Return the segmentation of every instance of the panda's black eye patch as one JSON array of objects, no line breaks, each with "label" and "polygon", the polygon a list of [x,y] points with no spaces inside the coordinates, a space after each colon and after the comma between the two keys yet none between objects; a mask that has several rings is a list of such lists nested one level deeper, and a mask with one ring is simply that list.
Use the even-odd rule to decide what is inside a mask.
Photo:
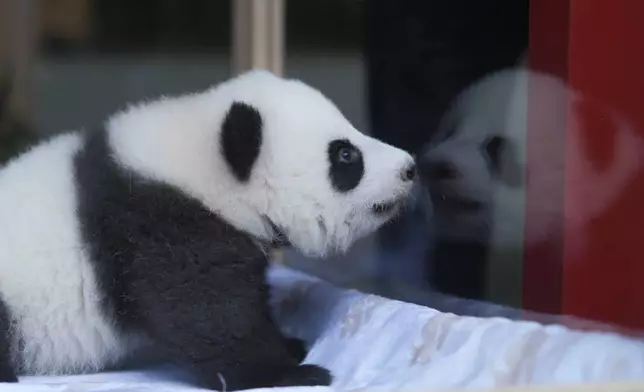
[{"label": "panda's black eye patch", "polygon": [[357,187],[361,181],[364,174],[364,161],[361,151],[349,141],[345,139],[337,139],[330,142],[328,146],[329,173],[331,184],[336,191],[344,193],[349,191]]},{"label": "panda's black eye patch", "polygon": [[491,172],[501,181],[507,185],[513,187],[522,186],[522,179],[524,178],[523,167],[519,158],[521,153],[518,149],[519,146],[510,139],[500,136],[494,136],[487,139],[483,146]]},{"label": "panda's black eye patch", "polygon": [[505,138],[501,136],[492,136],[486,140],[484,146],[485,152],[492,166],[495,171],[500,171],[501,167],[501,155],[503,150],[506,146],[507,142]]}]

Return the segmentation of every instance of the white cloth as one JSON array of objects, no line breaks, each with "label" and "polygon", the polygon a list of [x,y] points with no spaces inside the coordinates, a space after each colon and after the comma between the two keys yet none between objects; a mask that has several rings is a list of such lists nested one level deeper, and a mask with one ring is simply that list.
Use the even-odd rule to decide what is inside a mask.
[{"label": "white cloth", "polygon": [[[273,288],[273,302],[276,315],[285,331],[290,335],[304,339],[311,345],[306,362],[326,366],[334,373],[335,381],[332,388],[282,388],[282,390],[312,391],[353,390],[365,388],[408,389],[412,388],[483,387],[534,384],[578,383],[599,381],[644,380],[644,342],[609,333],[593,333],[573,331],[561,326],[545,326],[532,322],[520,322],[499,318],[481,318],[458,316],[411,304],[334,287],[326,282],[278,266],[268,272]],[[24,377],[21,384],[0,386],[0,391],[61,392],[141,392],[145,391],[166,392],[197,391],[186,383],[181,372],[165,369],[62,377]]]}]

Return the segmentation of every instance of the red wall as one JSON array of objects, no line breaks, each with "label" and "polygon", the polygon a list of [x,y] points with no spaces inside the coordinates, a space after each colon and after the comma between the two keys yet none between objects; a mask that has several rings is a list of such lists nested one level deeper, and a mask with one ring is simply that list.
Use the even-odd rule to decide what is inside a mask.
[{"label": "red wall", "polygon": [[[557,313],[570,314],[644,330],[644,228],[644,169],[637,173],[614,201],[584,228],[587,241],[582,252],[574,252],[570,245],[579,235],[564,218],[580,202],[573,190],[589,181],[570,164],[571,144],[565,142],[570,135],[570,120],[559,129],[551,130],[546,144],[542,135],[528,134],[528,165],[538,165],[539,150],[547,148],[559,148],[558,158],[566,164],[565,175],[561,179],[561,193],[551,195],[551,202],[558,206],[561,213],[561,238],[538,248],[526,248],[524,268],[524,305],[527,309]],[[573,88],[617,109],[631,122],[638,133],[644,138],[644,0],[531,0],[530,61],[532,67],[554,73],[566,79]],[[587,136],[583,143],[589,152],[588,157],[597,168],[610,161],[615,149],[616,129],[601,113],[590,110],[580,113]],[[528,184],[526,231],[530,232],[530,222],[537,212],[534,207],[539,200],[534,199],[539,184]],[[603,185],[588,183],[591,187]],[[639,154],[644,158],[644,150]]]}]

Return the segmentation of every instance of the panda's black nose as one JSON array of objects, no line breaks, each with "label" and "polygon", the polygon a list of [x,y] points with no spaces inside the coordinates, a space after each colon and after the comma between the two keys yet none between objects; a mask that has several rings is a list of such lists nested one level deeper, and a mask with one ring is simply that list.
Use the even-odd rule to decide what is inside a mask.
[{"label": "panda's black nose", "polygon": [[408,181],[413,181],[416,177],[416,167],[415,163],[412,162],[403,169],[401,175],[402,180],[407,182]]}]

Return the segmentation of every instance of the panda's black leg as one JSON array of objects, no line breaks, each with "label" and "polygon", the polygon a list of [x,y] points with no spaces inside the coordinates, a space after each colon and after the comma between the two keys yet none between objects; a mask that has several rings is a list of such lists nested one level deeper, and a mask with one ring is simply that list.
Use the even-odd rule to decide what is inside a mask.
[{"label": "panda's black leg", "polygon": [[19,382],[11,364],[10,352],[11,348],[11,343],[9,335],[10,334],[11,320],[5,304],[0,300],[0,383],[14,383]]},{"label": "panda's black leg", "polygon": [[7,358],[3,358],[0,362],[0,383],[17,383],[18,379],[10,363]]},{"label": "panda's black leg", "polygon": [[[252,332],[238,337],[233,333],[220,341],[222,352],[229,354],[225,356],[218,356],[215,362],[202,368],[202,372],[206,372],[209,386],[220,390],[225,386],[227,390],[235,390],[266,387],[287,386],[305,386],[330,385],[332,378],[329,371],[316,365],[306,364],[300,364],[306,353],[303,342],[298,340],[284,337],[270,317],[266,316],[261,320],[255,319],[256,324]],[[212,379],[214,369],[220,370],[216,380]],[[225,385],[220,382],[223,377]]]},{"label": "panda's black leg", "polygon": [[[261,278],[253,279],[246,278],[255,271],[246,272],[240,265],[238,274],[252,283],[245,286],[242,278],[220,280],[220,282],[235,282],[227,286],[221,283],[217,288],[226,295],[213,292],[213,286],[210,280],[203,280],[203,285],[196,280],[190,280],[190,284],[173,285],[160,293],[157,286],[145,281],[137,283],[146,290],[135,296],[141,299],[140,307],[147,310],[143,315],[150,334],[177,363],[190,369],[203,387],[226,391],[277,386],[306,386],[329,385],[332,379],[328,370],[314,365],[300,365],[304,353],[303,346],[284,336],[273,321],[266,296],[266,287],[258,287]],[[219,274],[223,275],[228,272],[220,269]]]},{"label": "panda's black leg", "polygon": [[[283,386],[307,386],[330,385],[332,378],[329,371],[319,366],[308,364],[299,364],[305,353],[304,347],[301,341],[285,338],[271,320],[267,318],[261,322],[257,322],[252,332],[238,334],[236,330],[220,331],[215,339],[214,336],[198,341],[186,335],[190,334],[194,337],[200,336],[198,331],[190,331],[190,327],[183,328],[184,337],[175,334],[174,338],[180,339],[170,347],[171,354],[181,362],[187,362],[203,387],[219,390],[231,391],[255,388]],[[236,320],[229,320],[234,324]]]}]

